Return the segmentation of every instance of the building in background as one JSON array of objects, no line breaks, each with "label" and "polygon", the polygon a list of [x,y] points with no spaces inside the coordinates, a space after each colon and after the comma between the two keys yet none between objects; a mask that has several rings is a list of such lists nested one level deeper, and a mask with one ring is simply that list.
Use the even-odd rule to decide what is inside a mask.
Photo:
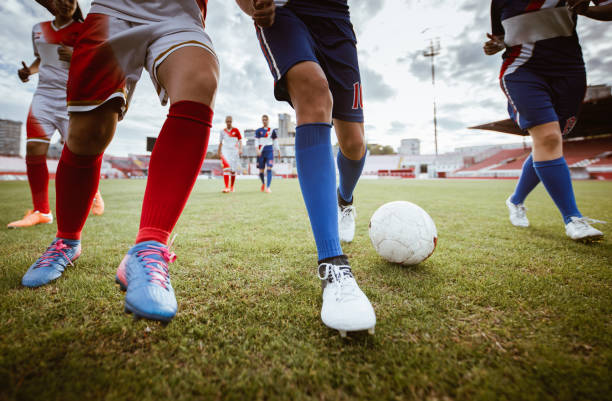
[{"label": "building in background", "polygon": [[21,142],[22,135],[21,134],[21,130],[22,122],[0,119],[0,155],[18,157],[20,156]]},{"label": "building in background", "polygon": [[403,140],[402,138],[400,146],[398,150],[398,154],[402,156],[420,155],[420,140],[417,138],[408,138]]}]

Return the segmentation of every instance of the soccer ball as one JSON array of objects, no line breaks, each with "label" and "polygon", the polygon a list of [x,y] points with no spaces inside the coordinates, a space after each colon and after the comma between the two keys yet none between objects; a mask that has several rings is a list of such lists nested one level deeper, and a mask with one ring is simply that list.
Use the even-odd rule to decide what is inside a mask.
[{"label": "soccer ball", "polygon": [[379,255],[389,262],[411,265],[417,264],[427,259],[433,253],[437,243],[437,230],[431,217],[420,207],[413,203],[405,201],[395,201],[383,205],[375,211],[371,218],[369,226],[369,233],[372,244]]}]

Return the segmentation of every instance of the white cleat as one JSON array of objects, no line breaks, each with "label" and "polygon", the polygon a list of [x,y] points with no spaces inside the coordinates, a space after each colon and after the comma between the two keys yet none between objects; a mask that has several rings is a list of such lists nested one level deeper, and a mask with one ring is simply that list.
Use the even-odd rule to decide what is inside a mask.
[{"label": "white cleat", "polygon": [[318,269],[319,277],[322,281],[323,291],[323,303],[321,313],[321,319],[325,325],[340,332],[341,337],[346,337],[347,332],[367,330],[370,334],[374,333],[376,318],[374,310],[366,295],[361,291],[354,278],[346,256],[342,255],[336,257],[325,263],[321,263]]},{"label": "white cleat", "polygon": [[517,205],[511,202],[511,196],[505,201],[509,211],[509,218],[511,222],[514,226],[521,227],[529,227],[529,222],[526,216],[526,207],[522,203]]},{"label": "white cleat", "polygon": [[355,225],[356,211],[354,206],[350,205],[344,206],[338,205],[338,221],[339,237],[342,242],[350,242],[354,239],[355,229]]},{"label": "white cleat", "polygon": [[571,221],[566,224],[566,232],[567,236],[576,241],[598,241],[602,239],[604,234],[590,225],[594,223],[600,223],[605,224],[604,221],[597,220],[586,217],[571,217]]}]

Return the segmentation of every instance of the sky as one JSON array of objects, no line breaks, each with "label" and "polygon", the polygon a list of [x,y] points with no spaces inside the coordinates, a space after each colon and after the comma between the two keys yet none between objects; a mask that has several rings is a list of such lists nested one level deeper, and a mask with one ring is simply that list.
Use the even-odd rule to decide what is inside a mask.
[{"label": "sky", "polygon": [[[433,104],[434,92],[431,81],[431,59],[422,56],[431,39],[440,41],[440,55],[435,58],[436,68],[435,96],[438,114],[438,146],[441,154],[462,146],[520,142],[521,138],[511,135],[466,129],[474,125],[507,118],[506,99],[500,89],[497,79],[502,55],[485,56],[481,47],[490,29],[488,0],[349,0],[352,20],[358,40],[358,52],[363,87],[366,136],[368,142],[398,147],[402,138],[420,138],[422,153],[433,153]],[[260,126],[260,116],[267,113],[275,126],[277,113],[290,113],[295,120],[295,114],[289,105],[275,100],[273,94],[273,80],[260,48],[250,19],[230,0],[209,0],[206,29],[213,41],[220,62],[221,74],[210,146],[216,146],[226,115],[233,115],[234,125],[242,130]],[[32,0],[3,0],[0,4],[0,118],[21,121],[25,120],[37,79],[24,84],[18,78],[16,72],[22,60],[29,64],[34,59],[31,42],[31,30],[34,23],[51,19],[50,14]],[[145,152],[145,137],[157,135],[167,113],[167,106],[162,108],[146,71],[138,84],[128,113],[119,126],[107,153],[117,155]],[[586,65],[589,84],[612,84],[612,24],[579,18],[578,29]],[[90,1],[79,2],[86,13],[89,9]]]}]

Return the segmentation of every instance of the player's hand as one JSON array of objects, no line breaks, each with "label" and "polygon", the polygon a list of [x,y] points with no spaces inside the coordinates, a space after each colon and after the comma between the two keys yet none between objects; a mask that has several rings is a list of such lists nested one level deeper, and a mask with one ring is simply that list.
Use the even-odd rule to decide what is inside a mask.
[{"label": "player's hand", "polygon": [[58,48],[58,52],[59,58],[62,61],[70,63],[72,55],[73,51],[72,49],[66,46],[65,46],[62,42]]},{"label": "player's hand", "polygon": [[31,71],[24,61],[22,61],[22,66],[24,67],[18,70],[18,75],[21,81],[24,82],[28,82],[29,80],[29,76],[31,75]]},{"label": "player's hand", "polygon": [[567,6],[570,11],[575,13],[578,14],[584,14],[587,10],[589,6],[590,0],[568,0],[567,2]]},{"label": "player's hand", "polygon": [[500,51],[505,49],[505,45],[503,41],[499,38],[491,34],[487,33],[488,41],[484,43],[483,49],[485,54],[488,55],[493,55],[499,52]]},{"label": "player's hand", "polygon": [[273,0],[253,0],[254,13],[253,13],[252,17],[256,25],[257,25],[263,28],[269,27],[274,24],[275,14],[275,5]]}]

